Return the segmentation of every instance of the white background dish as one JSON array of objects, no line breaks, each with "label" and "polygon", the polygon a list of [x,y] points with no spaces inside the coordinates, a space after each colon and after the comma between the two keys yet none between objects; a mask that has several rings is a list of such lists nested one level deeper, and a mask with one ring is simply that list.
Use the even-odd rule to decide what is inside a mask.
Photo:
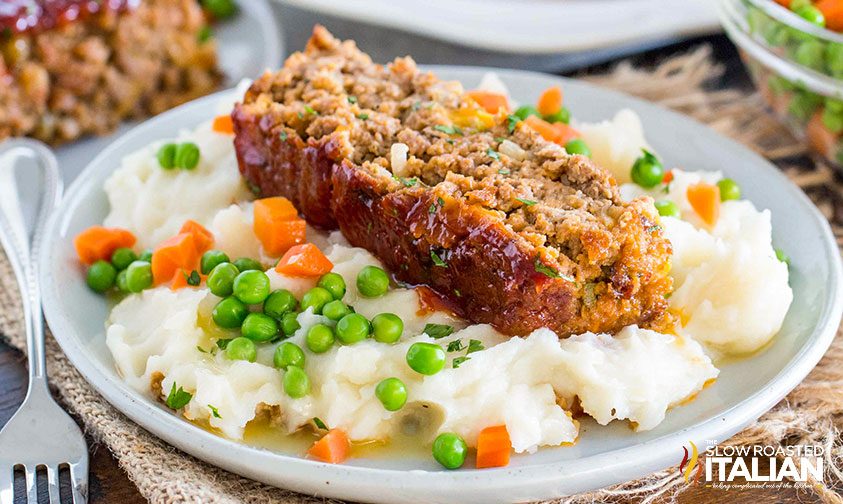
[{"label": "white background dish", "polygon": [[[219,64],[226,78],[223,87],[232,87],[244,78],[253,78],[261,73],[267,68],[278,68],[283,61],[284,53],[282,32],[268,0],[249,0],[244,2],[238,2],[239,11],[237,16],[217,24],[213,27],[219,55]],[[123,123],[113,134],[100,137],[89,137],[54,149],[65,183],[74,179],[89,162],[120,135],[128,131],[138,123]]]},{"label": "white background dish", "polygon": [[[51,220],[40,261],[46,316],[54,334],[71,361],[100,393],[130,418],[169,443],[197,457],[247,477],[310,494],[372,502],[519,502],[569,494],[629,480],[680,462],[688,440],[703,449],[709,440],[722,441],[768,410],[807,375],[831,343],[841,316],[841,268],[838,250],[827,223],[803,193],[772,166],[743,147],[682,116],[632,98],[580,82],[526,72],[497,71],[518,102],[532,102],[548,85],[563,85],[567,103],[576,118],[589,121],[611,117],[619,108],[630,107],[641,116],[649,141],[669,165],[688,169],[721,170],[739,182],[745,196],[759,207],[772,209],[775,246],[783,247],[792,259],[791,280],[795,299],[782,330],[771,345],[754,357],[724,365],[719,380],[690,404],[671,411],[662,425],[651,431],[634,434],[626,424],[616,422],[605,428],[585,421],[579,443],[574,446],[540,450],[535,455],[514,456],[510,466],[502,469],[445,471],[430,459],[354,459],[343,465],[334,466],[239,444],[202,431],[121,382],[104,341],[103,321],[107,315],[106,302],[87,288],[72,246],[72,237],[85,227],[101,222],[108,210],[102,184],[123,156],[157,139],[168,137],[214,115],[214,97],[205,98],[161,115],[132,130],[100,154],[70,188],[60,209]],[[469,88],[478,85],[485,68],[433,67],[443,79],[459,79]]]},{"label": "white background dish", "polygon": [[679,36],[687,36],[715,31],[719,28],[713,0],[431,0],[421,2],[410,0],[363,0],[347,1],[325,0],[277,0],[283,3],[324,14],[403,30],[481,49],[532,54],[581,51]]}]

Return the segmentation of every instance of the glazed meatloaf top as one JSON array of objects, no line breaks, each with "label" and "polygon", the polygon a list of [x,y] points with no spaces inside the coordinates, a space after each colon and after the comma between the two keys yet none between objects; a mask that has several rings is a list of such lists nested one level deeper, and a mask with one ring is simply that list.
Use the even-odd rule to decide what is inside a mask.
[{"label": "glazed meatloaf top", "polygon": [[[399,58],[387,66],[376,65],[350,41],[340,42],[318,26],[305,51],[293,54],[278,73],[267,73],[253,84],[233,114],[237,136],[235,142],[242,172],[261,195],[282,194],[291,198],[309,221],[327,228],[339,227],[353,244],[370,249],[389,265],[399,280],[430,285],[475,322],[491,322],[509,334],[547,325],[564,335],[587,331],[613,331],[629,324],[666,325],[664,296],[670,291],[669,263],[670,245],[662,233],[652,202],[645,199],[624,202],[611,175],[583,156],[569,154],[505,112],[489,114],[465,95],[462,86],[419,71],[411,58]],[[319,170],[317,158],[328,160],[328,170],[312,184],[307,173]],[[473,245],[471,254],[460,254],[460,244],[478,238],[496,246]],[[407,237],[392,236],[403,226]],[[543,296],[556,288],[557,296]]]}]

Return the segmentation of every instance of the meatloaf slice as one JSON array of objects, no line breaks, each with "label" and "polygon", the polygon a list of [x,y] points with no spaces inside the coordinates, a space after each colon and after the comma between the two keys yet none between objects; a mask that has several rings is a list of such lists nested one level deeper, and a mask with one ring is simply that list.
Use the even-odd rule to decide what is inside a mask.
[{"label": "meatloaf slice", "polygon": [[565,336],[586,331],[614,332],[629,324],[664,327],[668,320],[665,297],[672,285],[669,273],[670,244],[663,235],[651,200],[622,201],[614,179],[584,156],[572,156],[505,114],[490,115],[465,96],[459,83],[439,81],[433,74],[420,72],[410,58],[398,59],[386,67],[375,64],[350,41],[340,42],[318,26],[304,52],[293,54],[278,73],[267,73],[255,82],[233,112],[236,150],[242,174],[260,196],[282,195],[291,199],[309,222],[328,229],[339,228],[352,244],[370,250],[388,266],[398,281],[431,286],[471,321],[492,324],[505,333],[519,335],[546,326]]},{"label": "meatloaf slice", "polygon": [[111,131],[123,120],[157,114],[176,105],[213,91],[221,81],[221,73],[217,70],[215,41],[208,39],[205,15],[196,0],[110,0],[106,2],[86,0],[3,0],[0,4],[0,141],[9,136],[31,136],[52,144],[60,144],[87,134],[103,134]]}]

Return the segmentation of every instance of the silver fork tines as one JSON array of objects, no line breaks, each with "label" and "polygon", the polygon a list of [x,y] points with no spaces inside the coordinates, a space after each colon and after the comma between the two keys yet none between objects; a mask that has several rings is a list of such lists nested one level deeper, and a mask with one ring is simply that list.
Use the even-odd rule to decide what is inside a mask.
[{"label": "silver fork tines", "polygon": [[[88,493],[88,451],[85,439],[76,423],[52,398],[47,383],[44,344],[44,329],[37,274],[37,256],[41,235],[48,215],[55,207],[61,196],[61,182],[55,158],[45,145],[31,140],[19,139],[5,141],[0,147],[0,240],[17,278],[22,297],[26,327],[29,373],[29,384],[26,398],[19,409],[0,432],[0,504],[14,504],[14,472],[17,467],[24,471],[27,500],[29,504],[38,504],[37,469],[45,468],[47,476],[47,491],[51,504],[60,504],[59,472],[62,467],[68,467],[73,504],[86,504]],[[28,157],[36,161],[41,169],[40,202],[31,238],[20,203],[14,167],[15,157]]]}]

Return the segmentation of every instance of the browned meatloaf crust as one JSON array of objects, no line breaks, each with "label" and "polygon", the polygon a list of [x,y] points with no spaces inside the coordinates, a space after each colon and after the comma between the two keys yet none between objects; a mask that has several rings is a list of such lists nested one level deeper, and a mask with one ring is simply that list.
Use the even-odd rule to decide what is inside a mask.
[{"label": "browned meatloaf crust", "polygon": [[[471,321],[492,324],[505,333],[522,335],[545,325],[565,336],[586,331],[614,332],[629,324],[663,327],[667,320],[665,295],[670,291],[669,263],[670,245],[662,233],[652,202],[642,199],[623,203],[614,179],[584,156],[568,156],[562,148],[546,141],[524,124],[511,122],[504,113],[491,117],[465,96],[459,83],[439,81],[433,74],[419,72],[411,58],[398,59],[388,66],[376,65],[351,42],[340,42],[319,26],[304,52],[291,55],[280,72],[259,77],[233,112],[236,151],[242,173],[260,196],[283,195],[291,199],[309,222],[325,228],[339,228],[351,243],[377,254],[399,281],[433,287]],[[391,147],[398,142],[409,147],[408,161],[392,166]]]},{"label": "browned meatloaf crust", "polygon": [[[25,0],[32,12],[50,13],[55,4],[78,10],[91,5],[99,6],[96,12],[86,12],[69,22],[66,15],[57,22],[38,23],[20,30],[10,28],[16,20],[14,10],[0,9],[7,26],[0,31],[0,140],[12,136],[31,136],[52,144],[64,143],[86,134],[102,134],[112,131],[122,120],[155,114],[212,91],[219,85],[221,76],[217,69],[215,42],[202,36],[207,30],[205,16],[196,0],[159,0],[94,2],[75,0]],[[23,0],[11,0],[12,7]]]}]

